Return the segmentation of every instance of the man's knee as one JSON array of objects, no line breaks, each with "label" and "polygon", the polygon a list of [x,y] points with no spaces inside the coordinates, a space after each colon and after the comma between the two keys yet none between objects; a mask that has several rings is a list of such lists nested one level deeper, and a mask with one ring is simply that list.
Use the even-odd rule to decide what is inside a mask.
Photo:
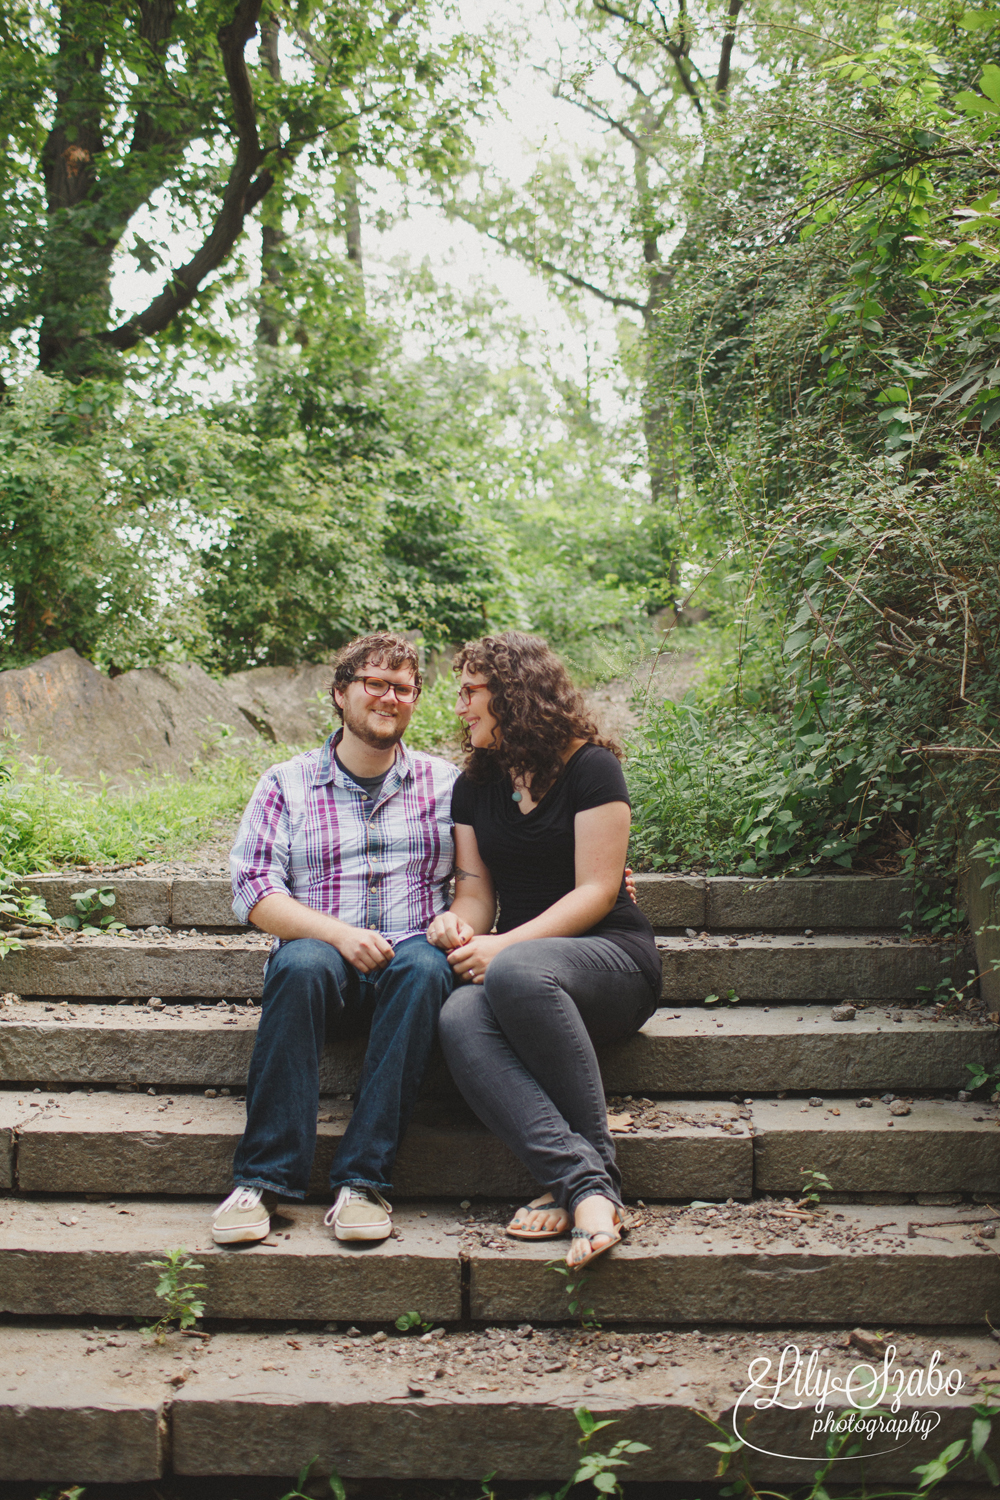
[{"label": "man's knee", "polygon": [[454,984],[454,975],[444,952],[421,937],[408,940],[399,946],[389,967],[394,976],[403,977],[414,989],[443,998],[450,994]]},{"label": "man's knee", "polygon": [[269,959],[265,974],[265,996],[280,990],[283,996],[300,996],[304,999],[315,997],[331,998],[341,993],[346,975],[346,964],[339,952],[326,942],[311,938],[300,938],[283,942],[276,953]]}]

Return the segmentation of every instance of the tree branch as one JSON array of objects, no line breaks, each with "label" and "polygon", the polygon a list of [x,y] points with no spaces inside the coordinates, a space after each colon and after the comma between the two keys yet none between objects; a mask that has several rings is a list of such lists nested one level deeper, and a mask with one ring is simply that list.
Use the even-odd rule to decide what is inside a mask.
[{"label": "tree branch", "polygon": [[730,81],[732,53],[736,34],[736,22],[742,7],[743,0],[729,0],[729,4],[715,84],[715,92],[717,96],[725,95]]},{"label": "tree branch", "polygon": [[241,232],[245,218],[273,185],[274,175],[269,169],[254,177],[264,158],[257,128],[253,90],[245,58],[245,46],[255,36],[262,0],[239,0],[232,21],[218,30],[218,41],[230,94],[238,144],[219,214],[207,238],[190,261],[175,271],[161,293],[144,310],[124,324],[99,336],[103,341],[118,349],[130,349],[142,338],[163,330],[194,299],[204,279],[227,258]]},{"label": "tree branch", "polygon": [[528,250],[516,242],[511,242],[501,235],[489,230],[482,230],[486,237],[506,250],[515,253],[532,265],[562,278],[577,288],[588,291],[602,301],[615,307],[630,308],[645,316],[647,310],[646,305],[633,298],[611,293],[581,277]]}]

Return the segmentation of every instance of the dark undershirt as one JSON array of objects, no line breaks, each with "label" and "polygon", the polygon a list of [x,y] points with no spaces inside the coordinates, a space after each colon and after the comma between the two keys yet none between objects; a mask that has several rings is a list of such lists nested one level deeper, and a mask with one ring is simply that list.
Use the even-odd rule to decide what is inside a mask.
[{"label": "dark undershirt", "polygon": [[[500,906],[497,931],[506,932],[538,916],[575,887],[575,814],[617,800],[630,805],[622,769],[612,751],[587,743],[572,756],[555,784],[529,813],[523,814],[512,800],[510,779],[504,776],[482,785],[471,783],[464,774],[456,781],[452,798],[453,822],[473,826],[481,858],[491,872]],[[599,936],[615,943],[632,958],[658,997],[661,979],[661,963],[650,923],[627,895],[623,879],[613,910],[583,936]]]},{"label": "dark undershirt", "polygon": [[374,777],[362,777],[351,771],[344,765],[335,749],[334,754],[337,765],[344,773],[348,777],[365,792],[367,797],[374,802],[378,797],[391,768],[391,766],[384,772]]}]

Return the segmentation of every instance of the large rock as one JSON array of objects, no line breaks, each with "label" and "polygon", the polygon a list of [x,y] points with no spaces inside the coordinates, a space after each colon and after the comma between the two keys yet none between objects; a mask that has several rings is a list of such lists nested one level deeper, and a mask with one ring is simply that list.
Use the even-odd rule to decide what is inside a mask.
[{"label": "large rock", "polygon": [[130,772],[184,771],[226,725],[236,742],[257,740],[257,734],[221,685],[192,663],[138,670],[110,679],[70,649],[47,656],[27,668],[0,673],[0,722],[5,733],[16,736],[19,756],[44,755],[68,777],[90,781],[102,773],[113,781],[125,782]]},{"label": "large rock", "polygon": [[186,773],[192,762],[206,753],[225,730],[227,746],[236,750],[265,740],[285,744],[315,744],[324,727],[316,693],[327,693],[332,673],[329,666],[258,668],[218,681],[190,662],[133,670],[110,679],[69,648],[40,659],[29,667],[0,673],[0,730],[15,739],[18,756],[44,755],[68,777],[89,781],[103,774],[114,782],[125,783],[132,771]]}]

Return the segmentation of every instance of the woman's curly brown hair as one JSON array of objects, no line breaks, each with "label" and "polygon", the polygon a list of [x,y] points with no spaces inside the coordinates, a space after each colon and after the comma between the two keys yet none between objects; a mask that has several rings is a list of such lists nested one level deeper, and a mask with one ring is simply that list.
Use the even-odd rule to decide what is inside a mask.
[{"label": "woman's curly brown hair", "polygon": [[494,748],[472,748],[467,728],[462,739],[467,758],[464,771],[473,783],[484,784],[503,772],[530,784],[532,797],[537,801],[550,789],[564,768],[561,753],[574,738],[608,748],[621,760],[621,750],[615,742],[601,736],[594,721],[588,715],[584,699],[572,683],[562,663],[543,638],[509,630],[497,636],[487,636],[463,646],[453,661],[454,670],[460,673],[464,667],[486,678],[491,696],[491,712],[498,722],[501,742]]}]

